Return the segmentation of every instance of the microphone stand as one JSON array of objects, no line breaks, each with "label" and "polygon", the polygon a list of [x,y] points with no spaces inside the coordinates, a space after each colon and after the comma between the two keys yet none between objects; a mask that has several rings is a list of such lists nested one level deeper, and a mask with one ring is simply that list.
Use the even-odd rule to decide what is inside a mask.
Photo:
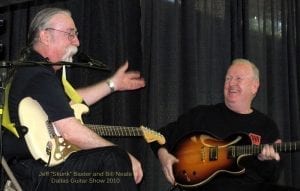
[{"label": "microphone stand", "polygon": [[[20,185],[14,175],[7,163],[3,155],[1,158],[1,164],[10,180],[11,180],[11,182],[14,186],[14,188],[18,191],[22,191],[22,189]],[[9,185],[6,183],[5,182],[4,189],[5,191],[7,189],[5,189],[7,186],[11,186]]]},{"label": "microphone stand", "polygon": [[39,65],[48,66],[61,66],[65,65],[69,67],[71,67],[75,66],[93,69],[99,70],[110,71],[110,70],[107,66],[107,65],[101,63],[99,64],[94,63],[90,61],[86,62],[70,62],[62,61],[55,63],[46,62],[28,61],[21,62],[17,61],[6,61],[8,62],[2,61],[2,63],[0,66],[0,68],[4,68],[21,67],[30,67]]},{"label": "microphone stand", "polygon": [[[4,81],[5,71],[1,71],[1,85],[0,89],[2,94],[2,102],[0,105],[0,148],[1,146],[0,151],[1,164],[7,175],[9,179],[13,185],[15,190],[20,191],[22,191],[22,189],[19,183],[14,175],[12,171],[8,165],[5,158],[2,155],[2,125],[3,109],[3,105],[5,102],[5,85]],[[4,181],[1,177],[1,186],[5,187],[4,188],[4,190],[8,190],[7,186],[8,187],[11,187],[10,183],[7,180],[5,184],[4,185]],[[2,177],[2,172],[1,175]],[[3,186],[2,184],[3,182]],[[1,65],[2,67],[2,64]]]}]

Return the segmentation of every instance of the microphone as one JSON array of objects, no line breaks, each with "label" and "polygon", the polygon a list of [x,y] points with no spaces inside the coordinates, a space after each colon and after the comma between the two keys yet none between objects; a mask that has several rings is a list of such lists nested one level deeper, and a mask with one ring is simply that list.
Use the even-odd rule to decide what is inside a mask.
[{"label": "microphone", "polygon": [[73,57],[73,61],[71,65],[77,65],[83,67],[89,67],[91,68],[103,70],[110,71],[110,70],[107,65],[102,62],[98,60],[93,59],[84,53],[83,52],[79,52]]}]

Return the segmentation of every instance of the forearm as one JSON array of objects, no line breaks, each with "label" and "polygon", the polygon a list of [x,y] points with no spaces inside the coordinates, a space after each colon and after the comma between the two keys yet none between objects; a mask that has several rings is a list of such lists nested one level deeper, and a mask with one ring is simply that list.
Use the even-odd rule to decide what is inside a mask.
[{"label": "forearm", "polygon": [[128,63],[126,63],[118,69],[116,73],[107,80],[106,81],[102,81],[91,86],[84,88],[77,89],[77,91],[81,96],[85,102],[86,104],[91,105],[95,103],[101,99],[114,91],[136,90],[145,86],[145,82],[143,78],[141,77],[139,72],[135,71],[127,71],[128,67]]},{"label": "forearm", "polygon": [[165,155],[169,153],[167,149],[164,147],[160,147],[157,152],[157,155],[160,160],[164,155]]},{"label": "forearm", "polygon": [[81,124],[80,121],[73,117],[69,117],[71,118],[64,119],[54,122],[54,124],[58,131],[65,140],[74,145],[82,149],[90,149],[100,147],[109,146],[114,145],[114,144],[98,135],[90,129]]},{"label": "forearm", "polygon": [[112,91],[111,89],[106,82],[107,81],[102,81],[87,87],[77,89],[77,91],[79,94],[83,99],[88,106],[92,105],[103,98],[111,93]]}]

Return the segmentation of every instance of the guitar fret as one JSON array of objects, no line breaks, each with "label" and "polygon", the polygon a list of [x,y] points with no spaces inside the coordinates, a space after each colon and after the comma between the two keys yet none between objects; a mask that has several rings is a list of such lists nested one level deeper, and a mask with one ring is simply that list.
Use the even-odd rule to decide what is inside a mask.
[{"label": "guitar fret", "polygon": [[116,129],[118,128],[112,128],[114,131],[114,135],[118,135],[119,137],[118,131]]},{"label": "guitar fret", "polygon": [[259,151],[259,147],[255,146],[254,149],[253,153],[258,153]]},{"label": "guitar fret", "polygon": [[128,136],[130,135],[130,131],[129,133],[127,126],[125,129],[124,127],[124,133],[127,137]]},{"label": "guitar fret", "polygon": [[113,133],[106,128],[104,128],[105,130],[105,135],[107,136],[111,136],[111,133]]},{"label": "guitar fret", "polygon": [[127,132],[128,130],[128,135],[131,136],[132,136],[132,133],[128,127]]},{"label": "guitar fret", "polygon": [[139,134],[139,132],[137,128],[135,131],[136,132],[136,136],[140,135]]},{"label": "guitar fret", "polygon": [[284,144],[284,151],[286,151],[286,144]]}]

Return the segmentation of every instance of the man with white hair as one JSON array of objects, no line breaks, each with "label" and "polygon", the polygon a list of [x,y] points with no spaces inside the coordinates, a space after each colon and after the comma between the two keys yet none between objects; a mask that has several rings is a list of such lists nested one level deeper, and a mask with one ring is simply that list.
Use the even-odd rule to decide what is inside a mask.
[{"label": "man with white hair", "polygon": [[[74,116],[74,112],[71,108],[69,103],[72,98],[66,96],[65,88],[55,73],[63,67],[55,64],[64,61],[72,61],[72,57],[76,54],[79,42],[77,29],[69,11],[58,8],[46,8],[37,13],[30,25],[28,36],[29,44],[22,57],[23,62],[50,63],[50,65],[37,65],[33,67],[20,67],[16,70],[12,80],[8,99],[10,119],[16,126],[20,125],[18,113],[19,102],[26,97],[30,97],[38,102],[47,115],[49,120],[55,127],[57,133],[62,136],[65,141],[79,148],[79,151],[72,154],[62,163],[51,167],[46,167],[44,162],[34,160],[28,151],[23,138],[17,138],[9,132],[5,132],[5,140],[8,140],[14,144],[4,148],[4,152],[14,173],[24,190],[110,190],[124,190],[133,191],[137,189],[136,185],[142,180],[143,174],[140,162],[133,156],[94,132],[83,124]],[[76,93],[81,97],[85,104],[92,105],[104,97],[115,91],[132,90],[138,89],[144,87],[145,83],[139,72],[133,71],[127,71],[128,67],[128,63],[124,63],[108,80],[100,82],[88,87],[77,89]],[[117,172],[127,175],[118,176],[117,180],[111,181],[105,179]],[[93,177],[93,173],[98,175]]]},{"label": "man with white hair", "polygon": [[[159,131],[166,137],[166,144],[162,146],[152,142],[152,149],[161,162],[162,169],[166,178],[171,184],[184,188],[191,188],[198,191],[221,191],[226,190],[231,191],[250,190],[248,191],[258,190],[262,191],[297,190],[292,188],[275,185],[280,171],[279,165],[280,155],[275,150],[271,144],[276,143],[281,144],[278,127],[271,118],[252,107],[252,102],[256,95],[259,88],[259,72],[256,66],[248,60],[244,59],[235,59],[229,67],[225,76],[224,89],[224,102],[213,105],[200,105],[191,109],[183,115],[179,116],[177,120],[163,127]],[[241,145],[241,148],[233,147]],[[259,150],[261,144],[263,147]]]}]

